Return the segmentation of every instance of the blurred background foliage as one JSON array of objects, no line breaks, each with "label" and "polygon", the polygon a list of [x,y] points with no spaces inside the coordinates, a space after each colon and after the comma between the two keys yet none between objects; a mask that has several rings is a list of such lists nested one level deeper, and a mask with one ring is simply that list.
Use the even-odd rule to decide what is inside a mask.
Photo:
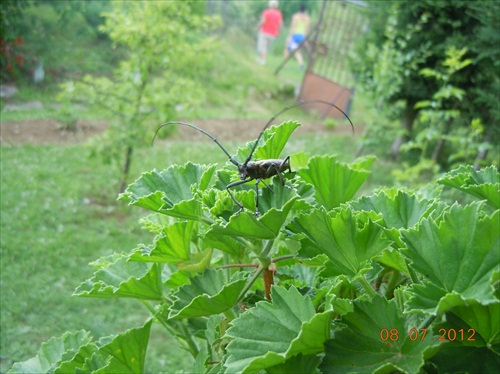
[{"label": "blurred background foliage", "polygon": [[[140,124],[144,119],[157,124],[175,118],[191,118],[210,112],[221,115],[221,107],[232,106],[244,117],[254,102],[284,93],[282,99],[290,99],[286,86],[291,81],[296,91],[301,79],[290,78],[286,72],[272,81],[256,68],[253,53],[259,15],[267,6],[267,1],[203,1],[139,3],[96,1],[31,1],[7,0],[2,3],[2,50],[0,68],[2,81],[25,81],[36,76],[37,68],[44,67],[44,86],[67,82],[59,99],[81,104],[111,121],[109,131],[95,143],[95,152],[116,163],[123,180],[127,180],[128,155],[135,146],[144,144],[145,135],[152,128]],[[458,163],[471,163],[478,167],[491,163],[497,153],[494,147],[499,141],[499,122],[500,3],[484,0],[465,2],[458,0],[434,1],[416,1],[354,2],[370,22],[352,56],[351,69],[356,78],[357,101],[362,102],[366,98],[375,109],[376,115],[360,114],[366,129],[357,153],[374,153],[401,164],[400,178],[408,169],[413,176],[413,167],[422,168],[430,175],[448,170]],[[281,1],[280,8],[287,26],[301,1]],[[449,57],[453,50],[465,51],[460,58],[468,64],[447,73]],[[305,1],[314,21],[319,18],[322,1]],[[275,58],[279,61],[286,34],[285,29],[273,48]],[[58,117],[71,122],[75,116],[70,105],[64,105],[65,112]],[[149,7],[158,16],[145,22],[141,16]],[[443,118],[444,112],[454,111],[453,118]],[[464,152],[463,138],[468,142]],[[369,107],[360,109],[368,114]]]},{"label": "blurred background foliage", "polygon": [[399,177],[415,178],[415,171],[433,173],[450,169],[460,163],[474,164],[476,168],[488,164],[485,158],[499,140],[500,48],[500,3],[489,1],[421,1],[370,3],[366,10],[370,15],[371,25],[366,35],[359,44],[352,66],[359,81],[359,88],[371,96],[377,108],[396,121],[388,122],[383,131],[392,135],[381,135],[380,123],[374,123],[365,134],[367,141],[364,145],[372,148],[382,141],[390,151],[390,156],[402,162],[405,168],[397,173]]}]

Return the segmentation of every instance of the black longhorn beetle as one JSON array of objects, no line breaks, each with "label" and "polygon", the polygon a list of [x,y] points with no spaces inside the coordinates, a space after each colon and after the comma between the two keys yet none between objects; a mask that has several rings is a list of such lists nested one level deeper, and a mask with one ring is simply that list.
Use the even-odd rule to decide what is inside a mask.
[{"label": "black longhorn beetle", "polygon": [[250,153],[243,163],[240,163],[232,157],[217,139],[204,130],[188,123],[176,121],[167,122],[159,126],[155,133],[152,143],[153,143],[160,129],[168,125],[181,125],[193,128],[204,134],[213,140],[222,150],[228,157],[230,162],[237,166],[239,172],[240,180],[231,183],[226,186],[226,189],[235,203],[240,209],[237,214],[241,212],[244,208],[242,204],[238,202],[231,192],[230,188],[255,180],[256,192],[256,215],[259,215],[258,204],[258,184],[261,182],[273,192],[270,186],[265,183],[264,180],[277,175],[283,186],[287,187],[283,178],[282,173],[286,171],[292,172],[290,162],[290,155],[283,159],[269,159],[265,160],[251,161],[254,152],[264,132],[278,116],[291,109],[298,106],[310,103],[320,103],[328,105],[337,109],[348,119],[354,134],[354,125],[346,113],[336,105],[327,101],[316,99],[300,100],[293,104],[284,108],[273,116],[266,124],[258,136],[252,148]]}]

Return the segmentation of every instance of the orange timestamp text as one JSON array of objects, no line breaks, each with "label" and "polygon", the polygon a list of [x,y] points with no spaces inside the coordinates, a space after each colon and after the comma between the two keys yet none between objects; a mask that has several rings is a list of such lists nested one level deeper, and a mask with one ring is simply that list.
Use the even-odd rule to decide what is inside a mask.
[{"label": "orange timestamp text", "polygon": [[[438,330],[440,336],[431,338],[434,340],[435,339],[439,341],[451,341],[460,340],[475,341],[474,336],[476,332],[473,328],[469,328],[468,330],[462,329],[457,330],[453,328],[448,329],[442,328]],[[388,329],[384,328],[380,330],[380,339],[385,342],[389,340],[392,341],[398,341],[400,338],[400,334],[398,329],[394,328]],[[412,341],[420,340],[424,340],[427,333],[427,328],[411,328],[408,332],[408,338]]]}]

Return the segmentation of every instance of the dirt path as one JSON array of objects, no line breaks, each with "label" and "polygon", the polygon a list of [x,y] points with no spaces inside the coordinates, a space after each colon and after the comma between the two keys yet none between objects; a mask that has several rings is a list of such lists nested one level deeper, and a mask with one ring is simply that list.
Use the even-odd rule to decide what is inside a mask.
[{"label": "dirt path", "polygon": [[79,121],[76,125],[74,130],[65,129],[61,124],[54,120],[50,119],[32,120],[0,122],[0,142],[1,146],[8,145],[35,144],[36,145],[65,145],[83,142],[92,136],[101,133],[107,127],[104,121],[89,122],[85,121]]},{"label": "dirt path", "polygon": [[[78,121],[72,130],[65,129],[59,122],[50,119],[31,120],[0,122],[0,145],[19,145],[23,144],[46,145],[66,145],[84,142],[91,137],[104,131],[106,127],[106,121]],[[236,141],[249,141],[256,138],[265,123],[261,120],[239,119],[228,119],[220,120],[210,119],[208,120],[196,120],[192,123],[207,131],[222,141],[238,140]],[[328,128],[319,121],[304,121],[303,126],[297,129],[295,133],[338,134],[350,134],[351,130],[349,126],[342,125],[334,130]],[[170,139],[174,140],[197,141],[206,139],[203,134],[187,129],[189,131],[180,131]]]}]

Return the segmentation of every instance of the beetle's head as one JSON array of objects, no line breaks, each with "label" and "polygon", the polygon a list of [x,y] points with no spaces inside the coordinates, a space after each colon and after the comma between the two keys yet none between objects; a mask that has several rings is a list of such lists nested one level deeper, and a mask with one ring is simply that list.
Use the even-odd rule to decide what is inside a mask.
[{"label": "beetle's head", "polygon": [[248,164],[240,164],[238,167],[240,179],[243,180],[247,178],[248,176],[248,168],[249,168]]}]

